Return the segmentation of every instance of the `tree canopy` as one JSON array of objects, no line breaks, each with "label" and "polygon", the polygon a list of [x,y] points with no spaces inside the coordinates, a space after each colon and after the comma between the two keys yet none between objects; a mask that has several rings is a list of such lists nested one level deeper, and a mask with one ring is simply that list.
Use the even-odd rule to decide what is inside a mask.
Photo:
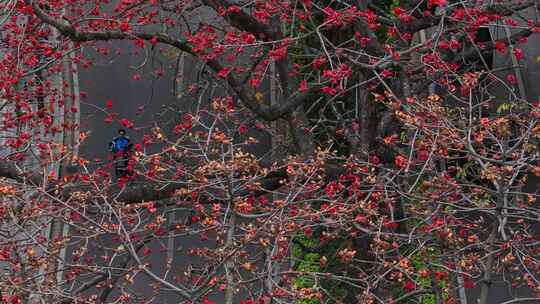
[{"label": "tree canopy", "polygon": [[[538,1],[428,0],[343,0],[339,1],[285,0],[106,0],[8,0],[0,3],[0,95],[2,114],[0,121],[3,144],[0,150],[0,292],[7,303],[156,303],[166,298],[175,303],[465,303],[468,296],[486,304],[499,286],[517,289],[506,303],[537,302],[540,295],[540,235],[537,230],[540,213],[534,182],[539,175],[538,146],[540,107],[537,96],[525,96],[521,71],[530,37],[539,31]],[[141,142],[135,144],[128,177],[113,179],[111,162],[102,166],[94,164],[80,147],[89,134],[81,125],[80,100],[84,97],[76,80],[77,69],[98,68],[86,49],[106,57],[117,41],[127,41],[144,54],[157,51],[174,71],[172,82],[187,74],[182,92],[169,92],[176,103],[173,121],[157,121]],[[104,124],[115,122],[129,130],[138,127],[128,118],[119,117],[113,109],[121,100],[97,101],[106,118]],[[178,68],[180,60],[189,60],[197,70],[187,71]],[[183,220],[170,221],[170,214],[181,215]],[[149,77],[169,77],[156,70]],[[126,74],[136,83],[142,76]],[[271,144],[261,144],[262,138],[271,138]],[[152,287],[143,293],[141,284]]]}]

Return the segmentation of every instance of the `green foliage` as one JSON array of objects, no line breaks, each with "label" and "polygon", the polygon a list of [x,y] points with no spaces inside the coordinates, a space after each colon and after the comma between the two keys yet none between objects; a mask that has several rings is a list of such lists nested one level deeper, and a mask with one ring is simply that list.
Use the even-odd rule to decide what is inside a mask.
[{"label": "green foliage", "polygon": [[[303,257],[298,266],[297,270],[304,272],[320,272],[320,267],[319,263],[320,255],[316,253],[306,253]],[[309,276],[301,276],[295,280],[294,286],[297,288],[313,288],[316,284],[314,279]]]},{"label": "green foliage", "polygon": [[372,2],[379,7],[384,9],[388,11],[386,12],[390,12],[390,10],[396,7],[400,6],[400,0],[376,0]]},{"label": "green foliage", "polygon": [[497,113],[500,114],[503,112],[505,112],[511,110],[515,105],[515,103],[503,103],[499,105],[497,109]]},{"label": "green foliage", "polygon": [[[301,234],[295,237],[295,242],[292,247],[293,258],[299,261],[296,268],[298,271],[307,272],[319,272],[321,271],[319,263],[320,256],[318,253],[306,252],[305,249],[312,249],[316,247],[316,241],[312,238],[310,238],[303,234]],[[315,280],[310,275],[304,275],[295,279],[294,283],[294,287],[299,289],[304,288],[314,288],[316,284]],[[297,304],[321,304],[318,300],[313,299],[309,300],[300,300],[295,303]]]},{"label": "green foliage", "polygon": [[[373,2],[376,5],[380,8],[384,10],[388,15],[396,17],[393,12],[393,9],[400,6],[400,1],[398,0],[377,0]],[[388,37],[388,27],[384,25],[381,25],[375,32],[376,35],[378,39],[382,42],[390,43],[395,41],[394,40],[394,39]]]},{"label": "green foliage", "polygon": [[[343,270],[343,266],[339,259],[335,258],[338,251],[343,248],[344,244],[348,239],[346,238],[333,240],[323,246],[319,246],[319,237],[320,231],[316,231],[313,237],[309,237],[303,234],[298,234],[293,241],[292,254],[296,262],[295,269],[299,271],[314,273],[318,272],[333,273]],[[293,284],[297,288],[315,288],[317,283],[332,295],[332,299],[344,299],[347,294],[347,287],[343,286],[340,282],[319,278],[319,281],[316,283],[313,276],[307,275],[296,278]],[[299,300],[294,304],[322,304],[319,300],[312,299],[310,300]],[[328,258],[325,266],[321,267],[320,261],[322,257]]]},{"label": "green foliage", "polygon": [[[416,253],[411,257],[411,261],[415,271],[414,279],[421,289],[431,289],[433,283],[431,276],[424,278],[417,274],[423,270],[429,270],[428,264],[437,263],[437,258],[440,254],[440,249],[433,247],[428,247],[426,251],[420,251]],[[426,294],[421,296],[419,303],[423,304],[436,304],[436,298],[434,294]],[[438,282],[440,290],[444,290],[446,286],[446,282],[445,281]],[[431,271],[444,271],[444,268],[440,267],[432,267]],[[448,298],[448,293],[443,293],[443,298]],[[413,302],[409,301],[412,304]],[[414,303],[418,303],[415,301]]]}]

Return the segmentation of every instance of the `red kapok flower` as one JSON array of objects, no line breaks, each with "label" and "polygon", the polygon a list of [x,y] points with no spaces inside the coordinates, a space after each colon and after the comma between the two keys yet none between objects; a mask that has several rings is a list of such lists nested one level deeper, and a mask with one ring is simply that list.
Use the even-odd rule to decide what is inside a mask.
[{"label": "red kapok flower", "polygon": [[301,92],[305,92],[307,90],[308,86],[307,82],[306,80],[302,80],[300,83],[299,90]]},{"label": "red kapok flower", "polygon": [[226,68],[222,68],[218,73],[218,76],[222,78],[225,78],[230,74],[231,70],[230,68],[224,67]]},{"label": "red kapok flower", "polygon": [[128,128],[133,128],[134,124],[130,121],[127,119],[125,118],[120,120],[121,125]]},{"label": "red kapok flower", "polygon": [[514,48],[513,52],[516,59],[518,61],[522,60],[524,56],[523,53],[523,51],[519,48]]},{"label": "red kapok flower", "polygon": [[408,280],[404,285],[404,287],[405,291],[410,292],[415,290],[416,286],[413,281]]},{"label": "red kapok flower", "polygon": [[485,118],[481,118],[480,121],[481,125],[485,127],[489,126],[490,122],[489,118],[483,117]]},{"label": "red kapok flower", "polygon": [[396,156],[394,162],[396,166],[400,168],[404,168],[406,167],[408,162],[407,158],[401,155],[397,155],[399,156]]},{"label": "red kapok flower", "polygon": [[506,50],[506,45],[505,43],[501,41],[497,41],[495,44],[495,49],[499,52],[504,53]]}]

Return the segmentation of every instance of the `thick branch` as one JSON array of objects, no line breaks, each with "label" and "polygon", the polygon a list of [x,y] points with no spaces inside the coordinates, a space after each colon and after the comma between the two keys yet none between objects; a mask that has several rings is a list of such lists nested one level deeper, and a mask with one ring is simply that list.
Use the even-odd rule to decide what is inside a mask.
[{"label": "thick branch", "polygon": [[0,177],[6,178],[18,181],[18,182],[27,183],[38,185],[40,184],[43,176],[38,173],[34,172],[29,173],[25,171],[17,165],[17,162],[5,160],[0,160]]},{"label": "thick branch", "polygon": [[[271,39],[275,40],[277,33],[270,27],[262,23],[257,20],[252,16],[245,12],[241,10],[240,11],[228,14],[226,18],[231,25],[241,30],[249,32],[253,34],[262,40],[266,40]],[[203,0],[202,2],[206,5],[212,7],[217,13],[222,9],[227,10],[232,4],[224,0]]]},{"label": "thick branch", "polygon": [[[179,183],[162,183],[145,181],[140,181],[128,182],[125,186],[113,185],[106,193],[106,197],[111,200],[115,200],[126,203],[136,203],[146,201],[155,201],[167,199],[173,197],[178,190],[186,185]],[[259,189],[255,190],[244,189],[234,193],[234,196],[243,196],[252,195],[259,196],[280,188],[283,184],[282,182],[289,177],[285,168],[281,168],[277,170],[272,171],[257,181]],[[32,175],[17,168],[14,161],[0,160],[0,177],[11,179],[18,182],[38,186],[43,182],[42,176],[36,174]],[[60,186],[60,196],[66,197],[75,192],[80,192],[91,191],[88,185],[82,184]],[[335,179],[345,172],[345,168],[339,165],[327,164],[325,167],[325,177],[329,180]],[[201,197],[202,203],[206,202],[216,201],[209,198]],[[47,189],[58,189],[53,182]]]},{"label": "thick branch", "polygon": [[477,58],[482,54],[486,54],[494,50],[497,42],[509,43],[513,44],[517,43],[520,39],[525,38],[530,36],[534,33],[531,29],[526,29],[514,34],[508,39],[507,38],[489,42],[485,43],[484,47],[480,50],[476,47],[472,46],[465,50],[456,57],[452,62],[458,62],[463,60]]},{"label": "thick branch", "polygon": [[[198,58],[198,54],[194,52],[185,39],[175,39],[167,35],[158,32],[154,33],[140,32],[135,31],[128,33],[120,31],[109,30],[100,32],[90,31],[79,31],[65,21],[57,20],[48,15],[35,3],[33,6],[36,16],[44,22],[54,27],[64,35],[73,41],[78,42],[118,40],[141,39],[146,40],[157,39],[158,42],[169,45],[192,55]],[[255,92],[243,82],[231,75],[227,77],[228,84],[238,96],[243,105],[252,111],[256,116],[267,121],[274,121],[290,113],[306,100],[309,95],[320,88],[315,85],[305,92],[294,95],[286,102],[280,105],[270,106],[258,102],[255,96]],[[216,60],[211,60],[206,63],[214,72],[218,72],[223,69],[223,65]]]}]

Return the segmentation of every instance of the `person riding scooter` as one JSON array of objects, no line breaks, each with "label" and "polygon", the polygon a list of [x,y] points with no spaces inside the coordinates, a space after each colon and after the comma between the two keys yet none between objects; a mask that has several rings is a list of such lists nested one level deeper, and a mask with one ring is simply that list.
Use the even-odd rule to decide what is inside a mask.
[{"label": "person riding scooter", "polygon": [[128,168],[130,156],[131,149],[133,145],[131,142],[124,129],[120,129],[118,132],[118,136],[113,139],[109,144],[109,148],[113,154],[113,158],[115,165],[115,172],[117,177],[123,177],[128,175]]}]

